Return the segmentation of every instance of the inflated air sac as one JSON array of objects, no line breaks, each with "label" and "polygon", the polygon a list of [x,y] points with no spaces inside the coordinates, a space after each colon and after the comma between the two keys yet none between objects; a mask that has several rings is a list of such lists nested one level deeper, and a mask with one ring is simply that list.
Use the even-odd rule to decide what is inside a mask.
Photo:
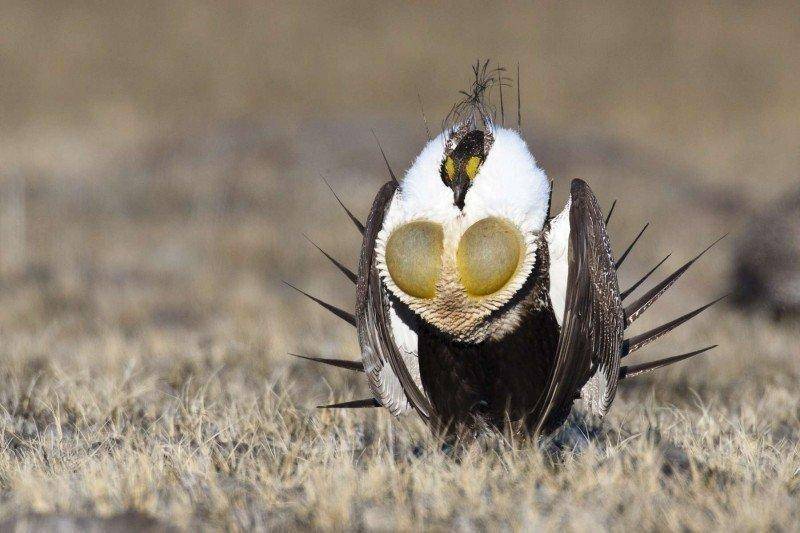
[{"label": "inflated air sac", "polygon": [[460,239],[456,256],[456,261],[462,284],[468,294],[474,296],[485,296],[496,292],[504,287],[513,276],[519,266],[522,255],[523,245],[522,234],[512,225],[503,219],[491,217],[481,220],[469,227]]},{"label": "inflated air sac", "polygon": [[435,296],[436,284],[439,278],[442,266],[443,230],[439,224],[426,221],[416,221],[402,225],[391,233],[386,246],[385,260],[390,276],[400,290],[413,297],[429,299]]}]

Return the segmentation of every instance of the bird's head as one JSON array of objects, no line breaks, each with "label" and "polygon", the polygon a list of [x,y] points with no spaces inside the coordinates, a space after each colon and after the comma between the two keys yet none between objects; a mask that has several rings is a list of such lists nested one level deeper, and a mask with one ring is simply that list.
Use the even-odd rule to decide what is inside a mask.
[{"label": "bird's head", "polygon": [[472,119],[450,128],[428,143],[408,170],[387,212],[376,242],[376,257],[379,274],[393,296],[414,314],[441,332],[461,342],[480,342],[488,338],[499,338],[516,328],[513,320],[494,320],[512,306],[518,293],[532,275],[549,209],[550,184],[517,131],[494,126],[488,118],[480,129]]},{"label": "bird's head", "polygon": [[440,176],[442,180],[453,192],[453,202],[456,207],[463,209],[466,194],[473,181],[477,176],[478,171],[486,156],[484,149],[484,141],[485,135],[483,131],[476,129],[468,132],[462,136],[451,150],[446,150],[440,169]]}]

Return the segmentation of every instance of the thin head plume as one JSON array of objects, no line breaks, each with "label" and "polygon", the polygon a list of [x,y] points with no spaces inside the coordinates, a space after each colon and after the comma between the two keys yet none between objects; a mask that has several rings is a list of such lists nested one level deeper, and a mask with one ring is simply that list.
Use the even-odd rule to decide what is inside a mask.
[{"label": "thin head plume", "polygon": [[445,119],[445,123],[453,124],[473,118],[475,111],[486,111],[488,108],[488,101],[489,93],[498,80],[494,77],[495,71],[489,71],[488,67],[490,60],[482,62],[479,60],[472,66],[473,78],[469,89],[458,91],[462,98],[453,105],[450,111]]},{"label": "thin head plume", "polygon": [[390,165],[380,142],[373,128],[371,131],[373,136],[375,139],[390,176],[390,177],[394,182],[399,184],[395,174],[392,169]]},{"label": "thin head plume", "polygon": [[517,113],[518,129],[521,133],[521,88],[520,69],[520,65],[518,61],[517,64],[517,98]]},{"label": "thin head plume", "polygon": [[450,129],[453,133],[451,150],[460,138],[467,133],[477,127],[479,121],[484,125],[484,152],[487,154],[493,142],[493,123],[492,118],[495,114],[489,99],[491,90],[496,84],[504,82],[501,73],[505,70],[501,67],[489,68],[490,60],[478,61],[472,67],[473,80],[469,89],[458,92],[463,97],[452,106],[443,123],[443,130]]},{"label": "thin head plume", "polygon": [[430,141],[431,137],[429,126],[425,112],[423,103],[421,95],[419,91],[417,93],[420,110],[425,128],[426,136],[427,140]]},{"label": "thin head plume", "polygon": [[355,217],[351,211],[347,208],[333,188],[324,175],[320,173],[320,177],[332,193],[339,204],[344,210],[353,223],[361,234],[363,236],[365,232],[365,228],[362,222]]},{"label": "thin head plume", "polygon": [[505,127],[504,114],[504,104],[502,86],[503,88],[503,80],[502,75],[498,72],[499,83],[498,81],[499,101],[500,105],[501,125]]}]

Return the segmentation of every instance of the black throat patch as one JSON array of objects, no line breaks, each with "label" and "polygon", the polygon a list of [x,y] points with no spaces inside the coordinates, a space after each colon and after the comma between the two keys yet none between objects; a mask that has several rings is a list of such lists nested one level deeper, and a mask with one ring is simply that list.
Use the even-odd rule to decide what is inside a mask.
[{"label": "black throat patch", "polygon": [[444,184],[453,190],[454,203],[459,209],[463,209],[464,201],[466,194],[477,174],[479,168],[485,159],[484,147],[485,133],[480,130],[474,130],[465,134],[452,151],[446,154],[440,168],[440,176]]}]

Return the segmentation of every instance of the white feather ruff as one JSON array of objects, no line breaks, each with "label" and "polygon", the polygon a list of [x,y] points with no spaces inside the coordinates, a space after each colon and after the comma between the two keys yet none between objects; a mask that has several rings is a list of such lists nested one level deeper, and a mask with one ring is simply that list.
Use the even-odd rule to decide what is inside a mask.
[{"label": "white feather ruff", "polygon": [[[455,255],[461,236],[472,224],[488,217],[498,217],[508,220],[521,231],[525,245],[524,256],[516,273],[505,287],[496,293],[478,300],[473,298],[468,300],[470,310],[463,310],[476,320],[501,307],[520,289],[532,270],[536,255],[536,241],[547,216],[550,191],[550,184],[545,174],[537,165],[527,146],[517,132],[496,127],[494,143],[466,195],[463,211],[453,204],[452,190],[441,181],[440,172],[447,140],[446,133],[441,134],[426,145],[406,174],[388,209],[375,246],[377,266],[383,280],[390,291],[422,317],[429,321],[442,314],[442,309],[455,302],[435,302],[411,297],[399,290],[392,280],[385,263],[385,249],[389,236],[398,226],[418,219],[439,223],[444,231],[444,249],[443,262],[444,272],[454,273]],[[443,278],[443,283],[447,286],[448,280]]]},{"label": "white feather ruff", "polygon": [[550,184],[543,170],[538,167],[525,142],[517,132],[502,128],[494,128],[495,141],[466,195],[464,208],[461,212],[453,203],[453,192],[441,181],[440,170],[443,159],[447,133],[442,133],[426,145],[407,172],[384,222],[384,230],[391,230],[400,224],[418,219],[433,221],[444,225],[460,217],[469,225],[488,216],[499,216],[518,223],[522,232],[540,231],[547,216],[550,191]]},{"label": "white feather ruff", "polygon": [[569,217],[571,202],[570,197],[561,213],[552,219],[550,225],[550,230],[547,236],[550,262],[549,268],[550,288],[550,297],[554,312],[559,325],[562,326],[565,305],[568,273],[568,250],[570,226]]}]

